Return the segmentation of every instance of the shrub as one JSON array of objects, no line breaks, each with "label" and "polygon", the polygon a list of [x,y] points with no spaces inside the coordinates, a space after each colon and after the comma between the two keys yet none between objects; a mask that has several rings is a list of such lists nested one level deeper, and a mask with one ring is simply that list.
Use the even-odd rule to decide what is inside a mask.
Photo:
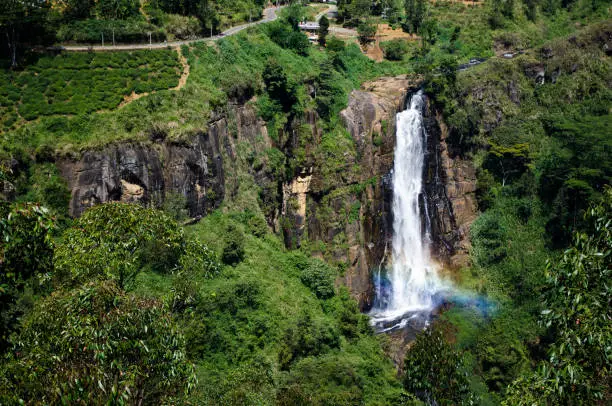
[{"label": "shrub", "polygon": [[304,312],[299,318],[294,326],[287,329],[284,333],[278,357],[280,368],[284,370],[288,370],[293,362],[301,358],[320,355],[334,348],[339,348],[340,344],[340,333],[331,326],[321,322],[313,320],[310,314]]},{"label": "shrub", "polygon": [[262,216],[252,215],[248,222],[248,227],[250,232],[257,237],[261,238],[265,236],[268,232],[268,225],[265,219]]},{"label": "shrub", "polygon": [[[167,193],[162,206],[162,210],[177,221],[185,220],[188,216],[187,201],[186,197],[180,193]],[[160,136],[158,131],[159,127],[156,127],[150,130],[150,138],[158,137]],[[165,132],[164,135],[165,138]]]},{"label": "shrub", "polygon": [[398,61],[402,61],[408,50],[408,45],[405,40],[397,39],[387,42],[383,42],[381,45],[385,58],[389,60]]},{"label": "shrub", "polygon": [[604,403],[609,390],[610,344],[612,340],[611,313],[609,299],[612,295],[610,290],[612,243],[612,188],[606,187],[603,201],[588,209],[585,216],[589,232],[575,232],[573,246],[565,251],[557,263],[547,263],[547,277],[543,297],[544,301],[540,319],[541,325],[547,329],[553,341],[548,350],[548,359],[540,364],[536,372],[518,379],[509,389],[508,404],[524,405],[539,402],[543,404],[593,404]]},{"label": "shrub", "polygon": [[359,41],[363,46],[373,41],[375,34],[376,36],[377,29],[376,25],[372,23],[368,22],[363,22],[357,27]]},{"label": "shrub", "polygon": [[275,22],[267,25],[267,33],[270,39],[283,48],[290,49],[300,55],[304,56],[308,55],[310,44],[306,35],[299,31],[293,30],[290,25],[285,24],[281,22]]},{"label": "shrub", "polygon": [[306,266],[301,268],[300,280],[313,291],[319,299],[326,299],[332,297],[334,294],[334,284],[336,272],[331,267],[321,260],[315,259],[311,259]]},{"label": "shrub", "polygon": [[27,195],[33,201],[39,202],[52,210],[55,214],[68,215],[67,211],[71,196],[70,191],[66,182],[59,172],[59,169],[54,165],[50,163],[35,165],[33,169],[33,173],[29,181],[32,183],[31,192]]},{"label": "shrub", "polygon": [[223,249],[222,258],[223,263],[234,266],[241,262],[244,258],[245,253],[244,248],[244,235],[238,227],[232,224],[227,227],[225,237],[224,235],[225,244]]},{"label": "shrub", "polygon": [[199,280],[212,278],[217,275],[221,270],[221,266],[215,253],[202,243],[194,239],[190,239],[186,241],[185,252],[179,260],[178,267],[173,281],[172,292],[172,308],[173,312],[180,312],[190,306],[194,305],[199,299]]},{"label": "shrub", "polygon": [[2,241],[0,248],[0,298],[8,286],[15,286],[22,287],[25,281],[33,276],[52,271],[53,244],[51,238],[51,232],[54,227],[54,222],[47,209],[37,204],[19,204],[7,211],[6,216],[0,217],[0,237]]},{"label": "shrub", "polygon": [[345,48],[345,42],[337,37],[333,36],[332,37],[326,40],[326,47],[328,51],[335,52],[340,52],[344,50]]},{"label": "shrub", "polygon": [[[8,338],[20,324],[19,320],[22,315],[30,306],[31,293],[41,293],[41,283],[45,281],[53,268],[53,244],[51,236],[55,223],[48,210],[38,205],[30,204],[18,204],[11,208],[5,203],[0,202],[0,259],[0,353],[4,353]],[[5,180],[0,176],[0,182]],[[0,175],[4,173],[0,169]],[[27,291],[32,292],[25,295]]]},{"label": "shrub", "polygon": [[324,305],[325,311],[334,315],[341,333],[348,339],[353,339],[358,337],[362,334],[367,334],[372,331],[369,322],[369,318],[360,312],[357,301],[350,296],[348,289],[343,287],[335,297]]}]

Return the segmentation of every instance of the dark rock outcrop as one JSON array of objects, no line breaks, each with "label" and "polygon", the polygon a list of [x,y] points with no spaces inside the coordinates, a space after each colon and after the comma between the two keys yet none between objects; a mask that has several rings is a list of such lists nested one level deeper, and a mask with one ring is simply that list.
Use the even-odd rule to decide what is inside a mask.
[{"label": "dark rock outcrop", "polygon": [[427,209],[431,226],[432,254],[446,266],[452,268],[459,268],[469,265],[469,250],[470,246],[469,233],[470,226],[477,216],[476,183],[476,173],[471,161],[452,151],[447,143],[449,133],[440,113],[435,110],[429,102],[424,116],[427,134],[427,148],[426,165],[424,177],[424,190],[426,195]]},{"label": "dark rock outcrop", "polygon": [[137,202],[160,207],[169,194],[176,194],[185,198],[189,214],[193,217],[204,214],[217,207],[224,197],[224,177],[223,162],[219,149],[219,138],[205,133],[197,133],[187,142],[135,143],[124,143],[108,146],[100,150],[85,151],[78,160],[61,159],[57,164],[71,191],[70,212],[71,216],[80,216],[85,209],[96,204],[112,201]]}]

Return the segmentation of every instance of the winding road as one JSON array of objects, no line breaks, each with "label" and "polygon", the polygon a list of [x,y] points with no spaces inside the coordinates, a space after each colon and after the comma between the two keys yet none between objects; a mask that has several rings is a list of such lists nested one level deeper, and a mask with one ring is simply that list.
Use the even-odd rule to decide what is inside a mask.
[{"label": "winding road", "polygon": [[153,49],[174,48],[197,42],[205,41],[209,42],[216,41],[227,36],[234,35],[245,29],[256,25],[273,21],[278,18],[277,11],[286,6],[279,7],[273,7],[264,9],[262,19],[257,21],[236,26],[230,28],[218,35],[210,37],[202,37],[190,40],[144,44],[143,43],[135,44],[105,45],[61,45],[53,47],[53,49],[74,52],[101,51],[125,51],[149,49]]}]

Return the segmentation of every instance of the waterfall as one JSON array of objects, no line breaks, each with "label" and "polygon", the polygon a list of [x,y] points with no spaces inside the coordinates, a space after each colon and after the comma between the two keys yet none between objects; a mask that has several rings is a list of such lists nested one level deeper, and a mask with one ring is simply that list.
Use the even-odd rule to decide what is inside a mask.
[{"label": "waterfall", "polygon": [[376,299],[371,313],[372,323],[380,329],[386,330],[405,325],[406,321],[417,314],[429,313],[435,305],[435,296],[441,288],[436,268],[430,257],[429,247],[430,233],[430,220],[426,218],[422,221],[420,206],[427,207],[422,187],[427,136],[423,123],[424,94],[420,91],[412,96],[409,108],[397,115],[396,146],[393,173],[393,228],[391,268],[385,276],[381,265],[374,279]]}]

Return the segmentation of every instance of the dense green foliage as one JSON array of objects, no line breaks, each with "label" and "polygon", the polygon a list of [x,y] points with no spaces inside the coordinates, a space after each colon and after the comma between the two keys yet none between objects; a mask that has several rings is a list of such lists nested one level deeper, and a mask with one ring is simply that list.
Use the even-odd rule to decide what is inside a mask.
[{"label": "dense green foliage", "polygon": [[38,303],[22,322],[21,331],[12,338],[13,349],[0,374],[0,399],[7,404],[17,404],[19,399],[38,404],[123,404],[156,403],[167,401],[170,396],[182,395],[184,382],[189,379],[189,386],[194,384],[193,366],[185,360],[185,341],[162,303],[125,294],[112,282],[89,283],[70,292],[57,292]]},{"label": "dense green foliage", "polygon": [[408,353],[404,362],[404,385],[407,390],[429,404],[449,405],[468,404],[472,401],[468,383],[467,372],[463,368],[463,362],[460,354],[447,341],[442,332],[436,328],[426,330],[419,335]]},{"label": "dense green foliage", "polygon": [[[243,261],[234,267],[225,267],[219,276],[201,285],[197,301],[179,315],[186,328],[186,335],[191,355],[196,363],[199,385],[190,399],[197,404],[296,404],[301,399],[308,404],[347,404],[347,399],[360,404],[387,405],[399,401],[402,391],[392,366],[383,354],[377,337],[373,335],[365,317],[359,313],[356,302],[343,290],[336,292],[332,284],[335,273],[329,266],[298,253],[285,252],[278,237],[269,234],[262,238],[245,233],[245,256]],[[243,228],[231,218],[241,219],[241,215],[226,215],[216,212],[188,231],[218,252],[222,252],[225,243],[217,238],[219,231],[227,229],[230,224],[237,228]],[[325,274],[327,279],[311,279],[312,275]]]},{"label": "dense green foliage", "polygon": [[[410,393],[428,404],[596,404],[609,398],[610,348],[610,192],[604,189],[610,181],[610,27],[604,2],[579,0],[573,2],[493,0],[473,7],[457,2],[339,0],[340,21],[357,28],[364,44],[375,38],[375,24],[384,19],[420,36],[420,41],[396,40],[380,44],[388,61],[378,64],[365,57],[355,42],[325,37],[325,47],[312,46],[296,26],[307,14],[298,5],[285,9],[280,20],[207,45],[201,42],[181,47],[191,69],[187,86],[177,91],[161,90],[176,86],[180,64],[173,51],[65,55],[23,61],[23,70],[0,71],[0,118],[3,130],[0,148],[0,197],[45,204],[2,204],[0,211],[0,350],[0,404],[36,398],[39,403],[124,404],[153,403],[231,405],[245,404],[386,405],[413,404]],[[381,180],[376,177],[358,184],[348,184],[360,170],[357,144],[338,119],[351,91],[367,79],[413,71],[423,72],[431,104],[448,126],[449,155],[471,160],[476,168],[480,215],[470,228],[471,266],[457,273],[458,294],[433,327],[420,334],[406,356],[401,381],[382,348],[393,351],[385,336],[375,336],[347,290],[336,285],[348,265],[334,254],[349,247],[344,231],[327,244],[304,235],[299,244],[289,215],[278,217],[281,186],[308,168],[321,174],[316,193],[322,207],[315,220],[339,228],[359,222],[364,190]],[[226,169],[225,187],[231,191],[220,209],[193,226],[179,227],[186,214],[183,196],[169,196],[164,205],[165,214],[152,209],[116,203],[92,208],[76,221],[65,217],[69,191],[53,161],[60,155],[121,140],[148,142],[159,134],[177,143],[206,128],[212,115],[228,112],[227,105],[247,103],[268,126],[269,139],[246,142],[235,134],[236,117],[227,116],[232,148],[238,152]],[[9,54],[22,39],[43,44],[45,33],[57,29],[60,40],[96,41],[103,32],[106,41],[141,40],[144,29],[157,38],[190,38],[213,33],[230,24],[259,17],[264,2],[219,0],[134,2],[130,0],[89,2],[71,1],[51,10],[33,2],[6,1],[0,7],[0,30],[7,35]],[[458,73],[459,64],[476,57],[491,57],[485,63]],[[124,95],[159,90],[116,110]],[[384,139],[373,136],[374,154],[380,154]],[[317,135],[303,120],[316,118]],[[252,174],[274,181],[260,186]],[[345,206],[338,217],[331,208],[339,202]],[[288,212],[298,203],[289,198]],[[327,261],[307,257],[313,252]],[[24,37],[11,36],[13,27]]]},{"label": "dense green foliage", "polygon": [[55,224],[47,209],[36,204],[19,204],[11,207],[3,203],[0,207],[0,270],[0,351],[5,352],[7,345],[8,337],[14,330],[18,319],[31,305],[31,295],[41,292],[41,288],[53,268],[52,256],[53,246],[51,235]]},{"label": "dense green foliage", "polygon": [[383,51],[385,58],[389,60],[399,61],[403,60],[404,56],[408,53],[408,46],[404,40],[395,40],[387,42],[380,44]]},{"label": "dense green foliage", "polygon": [[15,0],[8,0],[3,2],[0,8],[0,31],[4,40],[0,49],[0,57],[9,56],[12,66],[16,66],[20,55],[26,51],[24,44],[41,43],[50,44],[55,41],[105,44],[118,43],[132,43],[192,38],[211,35],[231,26],[259,19],[267,3],[262,0],[196,0],[178,1],[156,0],[100,0],[92,1],[62,0],[24,2]]},{"label": "dense green foliage", "polygon": [[55,265],[57,274],[61,281],[71,280],[75,285],[92,279],[113,280],[122,288],[132,284],[137,273],[145,266],[157,271],[170,271],[177,266],[181,254],[184,249],[184,238],[182,230],[169,218],[151,209],[116,203],[111,203],[103,206],[94,207],[77,220],[74,226],[66,231],[55,253]]},{"label": "dense green foliage", "polygon": [[[580,294],[570,279],[545,273],[547,259],[559,255],[554,249],[566,247],[573,231],[582,230],[595,238],[592,229],[582,218],[590,203],[601,199],[605,185],[610,183],[610,138],[606,131],[610,102],[610,62],[601,39],[610,33],[610,22],[596,23],[570,36],[567,21],[602,19],[597,8],[583,15],[586,3],[578,2],[567,11],[559,11],[554,17],[538,16],[537,23],[527,22],[518,7],[509,9],[511,2],[497,2],[497,21],[491,21],[489,11],[448,5],[432,8],[432,15],[438,19],[435,41],[413,55],[430,71],[426,88],[448,125],[448,140],[452,153],[471,158],[477,167],[479,207],[483,213],[471,227],[473,268],[462,276],[463,284],[498,301],[504,309],[489,320],[484,316],[461,308],[444,315],[457,329],[458,345],[466,350],[467,366],[471,369],[470,388],[485,403],[528,404],[593,404],[602,389],[601,375],[609,370],[609,357],[586,336],[609,342],[609,333],[592,323],[577,340],[571,331],[552,328],[557,322],[545,316],[564,314],[566,305],[556,292],[573,292],[570,300],[589,308],[587,296],[599,303],[601,293],[591,293],[590,289],[606,289],[606,282],[580,283]],[[478,66],[456,73],[456,59],[461,59],[467,49],[472,56],[486,56],[475,48],[490,49],[491,41],[498,51],[510,52],[533,47],[515,58],[494,58]],[[578,274],[581,264],[566,257],[561,267],[568,274]],[[463,24],[450,14],[450,10],[473,16],[469,23]],[[606,317],[607,301],[590,313],[594,317]],[[469,47],[464,36],[468,33],[473,36]],[[479,25],[483,35],[474,36],[474,30]],[[583,350],[595,357],[591,365]],[[594,269],[594,278],[605,276]],[[487,39],[480,46],[474,38]],[[545,312],[542,323],[538,325],[541,312]]]},{"label": "dense green foliage", "polygon": [[21,125],[24,120],[33,120],[43,116],[64,115],[82,115],[104,109],[115,109],[130,93],[143,93],[177,86],[181,68],[176,52],[167,50],[158,51],[140,51],[116,53],[83,53],[61,54],[55,57],[42,57],[22,72],[0,71],[0,121],[5,130]]},{"label": "dense green foliage", "polygon": [[[187,401],[199,404],[242,404],[261,401],[267,404],[289,404],[316,389],[316,404],[351,401],[380,405],[392,404],[402,398],[402,390],[390,364],[353,299],[343,290],[337,293],[333,284],[336,271],[322,262],[284,251],[278,237],[261,232],[262,224],[244,228],[230,216],[214,213],[185,234],[174,222],[160,212],[131,205],[115,203],[93,207],[63,233],[56,246],[48,245],[48,228],[30,230],[34,222],[12,227],[46,249],[36,258],[49,264],[45,269],[53,278],[43,278],[40,283],[53,282],[26,308],[22,321],[11,320],[10,350],[2,362],[0,398],[4,403],[36,398],[42,403],[132,404]],[[224,251],[225,243],[216,237],[230,229],[242,236],[243,262],[222,268],[216,259]],[[190,360],[195,363],[195,378]],[[28,274],[30,280],[39,276]],[[25,298],[18,290],[15,295]]]},{"label": "dense green foliage", "polygon": [[610,345],[612,341],[610,290],[612,243],[612,189],[607,188],[604,202],[586,211],[586,219],[589,225],[589,233],[577,232],[574,236],[573,246],[564,252],[558,263],[548,263],[547,278],[543,294],[544,308],[541,313],[541,323],[549,332],[554,341],[548,349],[548,359],[540,364],[535,374],[517,380],[510,389],[508,404],[528,405],[537,402],[552,404],[593,404],[604,399],[607,395],[611,362]]}]

